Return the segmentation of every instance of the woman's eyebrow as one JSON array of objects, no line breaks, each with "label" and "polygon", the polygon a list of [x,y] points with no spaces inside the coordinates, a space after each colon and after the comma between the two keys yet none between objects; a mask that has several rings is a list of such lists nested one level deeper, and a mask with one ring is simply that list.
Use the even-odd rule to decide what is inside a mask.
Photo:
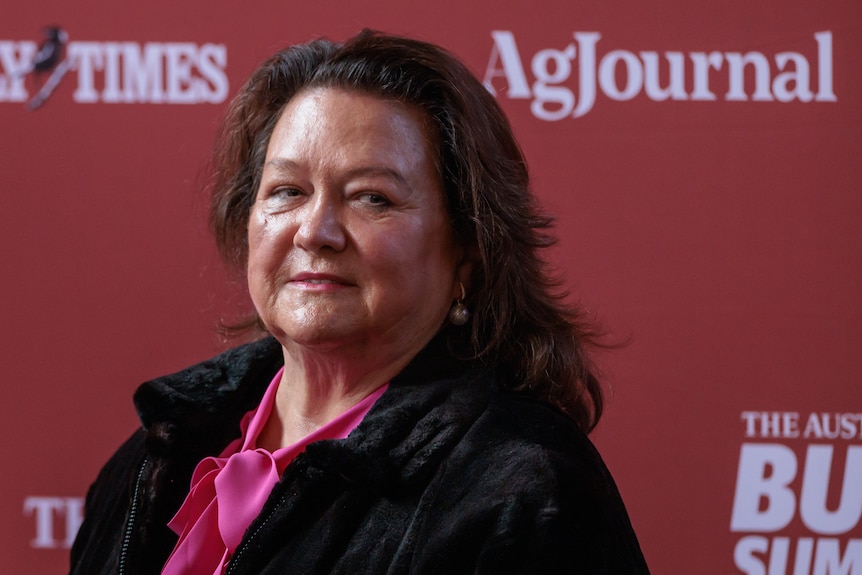
[{"label": "woman's eyebrow", "polygon": [[279,171],[285,171],[298,168],[300,164],[290,159],[281,157],[277,157],[266,161],[263,166],[264,168],[271,167]]},{"label": "woman's eyebrow", "polygon": [[[381,176],[394,179],[404,184],[408,184],[403,175],[398,170],[382,165],[369,165],[367,166],[360,166],[346,170],[343,174],[348,177],[368,177]],[[270,167],[278,171],[286,171],[298,169],[300,167],[299,163],[288,158],[280,157],[274,157],[264,163],[264,168]]]},{"label": "woman's eyebrow", "polygon": [[385,166],[371,165],[369,166],[363,166],[347,170],[344,174],[348,177],[381,177],[391,178],[396,180],[403,185],[407,185],[407,182],[403,175],[398,171],[392,168]]}]

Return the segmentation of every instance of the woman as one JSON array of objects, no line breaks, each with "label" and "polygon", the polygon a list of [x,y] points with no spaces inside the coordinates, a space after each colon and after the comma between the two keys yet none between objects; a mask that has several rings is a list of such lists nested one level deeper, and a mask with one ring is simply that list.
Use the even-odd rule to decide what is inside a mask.
[{"label": "woman", "polygon": [[548,219],[537,213],[523,157],[497,104],[465,67],[438,46],[366,31],[342,44],[319,40],[279,52],[257,70],[233,102],[217,147],[211,217],[220,251],[231,268],[245,270],[257,325],[269,335],[186,370],[141,385],[134,398],[143,425],[106,465],[88,494],[84,522],[72,552],[72,573],[551,573],[647,573],[647,569],[614,482],[586,436],[602,414],[601,390],[584,354],[591,335],[577,313],[564,305],[544,271],[537,252],[551,243]]}]

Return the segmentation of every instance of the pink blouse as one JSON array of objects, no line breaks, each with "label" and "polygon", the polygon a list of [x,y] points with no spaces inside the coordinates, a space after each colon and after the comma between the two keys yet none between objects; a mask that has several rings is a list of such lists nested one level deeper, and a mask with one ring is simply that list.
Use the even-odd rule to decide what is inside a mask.
[{"label": "pink blouse", "polygon": [[180,538],[162,570],[162,575],[222,575],[229,559],[238,546],[246,529],[260,512],[267,498],[288,464],[312,442],[327,439],[341,439],[346,437],[361,421],[389,385],[384,385],[350,409],[296,443],[271,452],[256,446],[257,439],[268,419],[274,405],[276,393],[282,374],[281,369],[269,385],[258,407],[245,415],[241,422],[241,437],[230,443],[218,457],[207,457],[198,464],[193,473],[190,491],[183,504],[168,525]]}]

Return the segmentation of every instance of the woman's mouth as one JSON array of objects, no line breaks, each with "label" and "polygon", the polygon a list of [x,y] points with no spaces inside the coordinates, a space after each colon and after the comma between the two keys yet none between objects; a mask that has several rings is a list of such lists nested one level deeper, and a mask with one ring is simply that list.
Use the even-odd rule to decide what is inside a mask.
[{"label": "woman's mouth", "polygon": [[303,289],[324,291],[353,286],[353,284],[344,278],[329,274],[307,273],[299,273],[290,280],[291,284]]}]

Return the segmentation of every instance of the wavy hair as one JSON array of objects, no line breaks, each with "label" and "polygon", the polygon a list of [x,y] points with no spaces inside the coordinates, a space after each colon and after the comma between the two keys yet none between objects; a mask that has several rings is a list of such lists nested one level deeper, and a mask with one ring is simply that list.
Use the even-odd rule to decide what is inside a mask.
[{"label": "wavy hair", "polygon": [[300,91],[320,87],[346,89],[397,100],[423,111],[437,135],[436,158],[442,177],[448,210],[456,236],[477,258],[466,303],[472,312],[471,328],[448,326],[445,330],[459,341],[453,347],[507,375],[508,387],[529,392],[558,406],[586,431],[592,430],[602,414],[603,394],[586,350],[596,343],[597,334],[581,310],[566,303],[560,282],[549,272],[541,256],[542,250],[554,243],[551,218],[542,213],[532,192],[526,162],[507,120],[494,98],[459,60],[445,50],[430,43],[366,30],[341,44],[322,39],[280,50],[259,67],[232,101],[214,149],[210,220],[223,261],[234,271],[244,270],[248,258],[247,223],[260,179],[270,136],[285,104]]}]

